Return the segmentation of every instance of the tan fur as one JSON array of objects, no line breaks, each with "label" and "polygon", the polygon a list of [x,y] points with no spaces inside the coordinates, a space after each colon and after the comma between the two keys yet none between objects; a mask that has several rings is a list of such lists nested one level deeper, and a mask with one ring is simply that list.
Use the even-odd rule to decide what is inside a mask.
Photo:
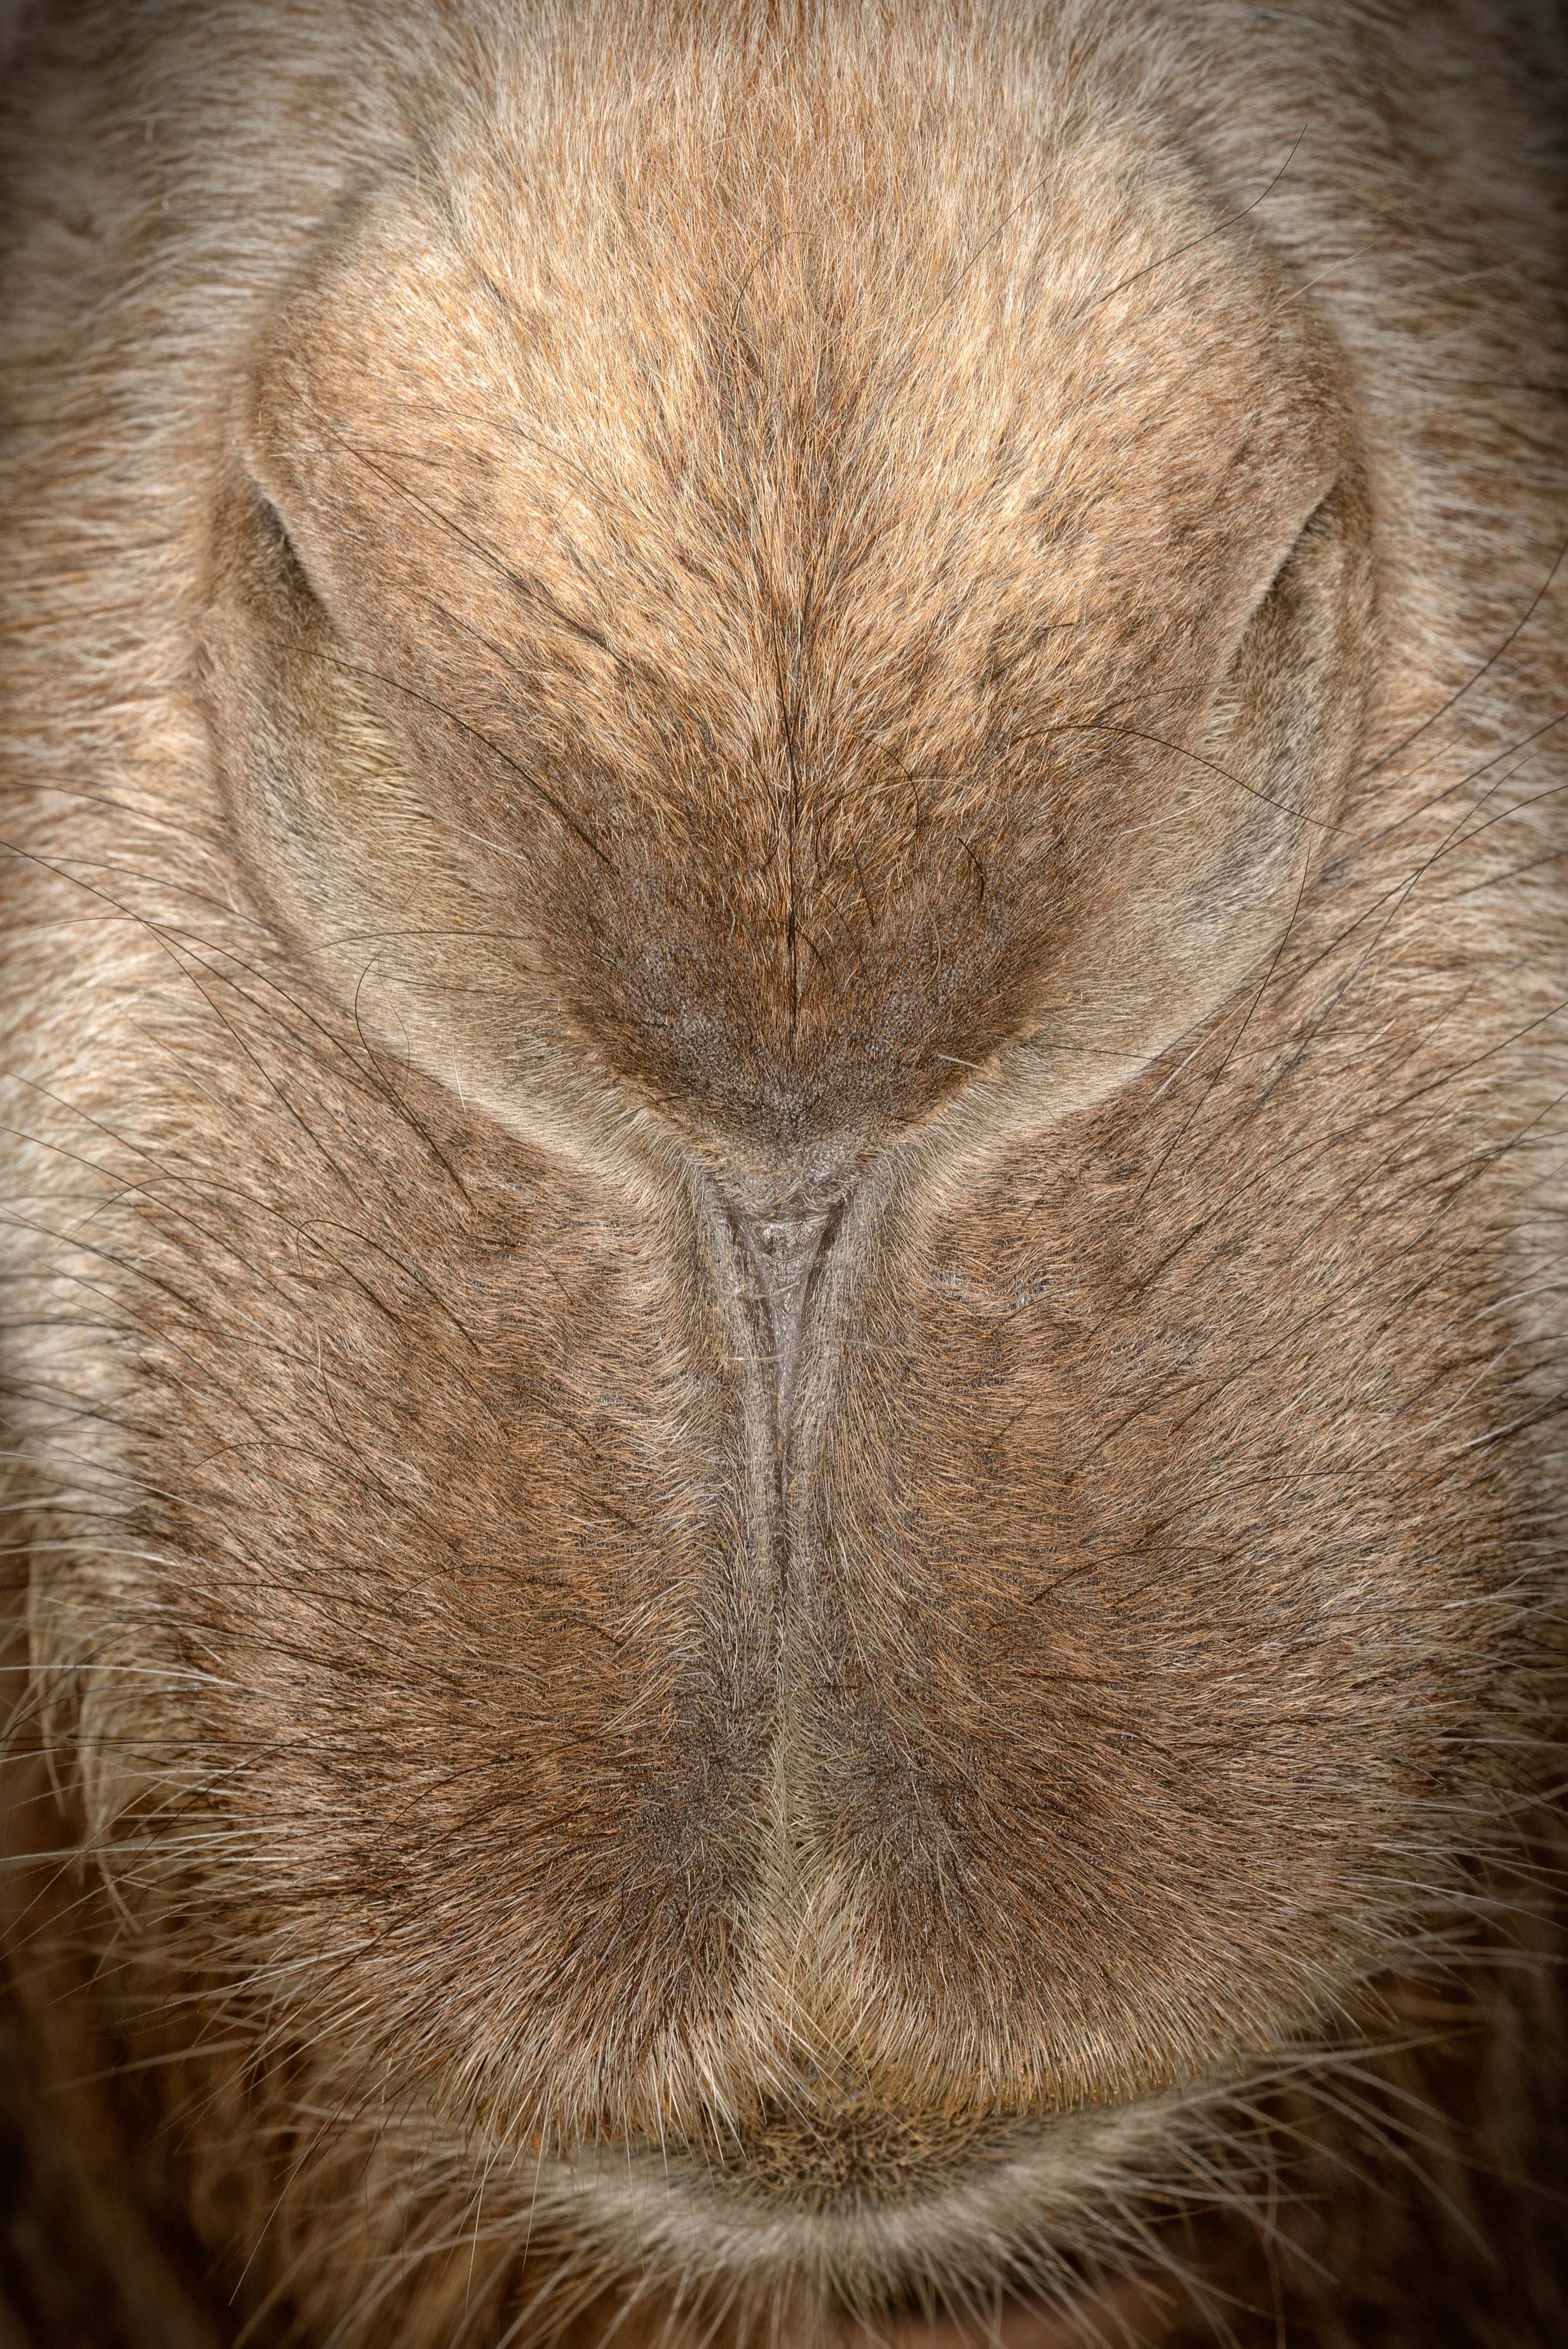
[{"label": "tan fur", "polygon": [[452,2344],[919,2336],[920,2309],[1033,2339],[1551,2342],[1568,2318],[1543,2180],[1562,2160],[1553,1761],[1561,1723],[1563,1026],[1562,244],[1549,25],[1473,6],[678,5],[161,0],[36,12],[10,102],[4,803],[5,1399],[19,1606],[6,2161],[33,2232],[0,2279],[37,2340]]}]

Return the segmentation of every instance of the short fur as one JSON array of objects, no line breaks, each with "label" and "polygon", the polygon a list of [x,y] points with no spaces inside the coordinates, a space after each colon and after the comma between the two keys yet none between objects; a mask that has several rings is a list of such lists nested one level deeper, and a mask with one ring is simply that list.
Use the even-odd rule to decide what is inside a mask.
[{"label": "short fur", "polygon": [[1522,2345],[1567,2336],[1558,1877],[1564,1305],[1563,358],[1559,56],[1543,16],[1423,0],[906,2],[70,1],[28,24],[9,103],[4,715],[5,1403],[19,1638],[8,1902],[13,2324],[36,2342],[309,2344],[917,2339],[921,2309],[1061,2339]]}]

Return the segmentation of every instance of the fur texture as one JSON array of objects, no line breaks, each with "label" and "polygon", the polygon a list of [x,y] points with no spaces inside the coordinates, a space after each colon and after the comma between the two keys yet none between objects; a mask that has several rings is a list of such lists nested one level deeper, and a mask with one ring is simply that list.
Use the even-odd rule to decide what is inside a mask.
[{"label": "fur texture", "polygon": [[1561,66],[1546,20],[1476,5],[909,5],[74,0],[26,26],[9,106],[4,715],[4,1390],[16,1616],[7,2030],[14,2326],[38,2343],[462,2344],[915,2339],[940,2320],[1023,2341],[1548,2344],[1567,2332],[1558,1927],[1564,1024]]}]

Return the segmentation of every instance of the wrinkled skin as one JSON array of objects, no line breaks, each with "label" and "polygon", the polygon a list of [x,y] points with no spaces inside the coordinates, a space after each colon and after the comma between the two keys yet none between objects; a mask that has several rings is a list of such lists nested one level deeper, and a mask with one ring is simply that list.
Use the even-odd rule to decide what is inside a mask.
[{"label": "wrinkled skin", "polygon": [[1563,228],[1552,141],[1563,83],[1545,15],[1351,5],[791,6],[151,4],[39,9],[22,28],[9,133],[0,1037],[6,1313],[0,1337],[16,1600],[6,2028],[13,2320],[38,2343],[826,2342],[1542,2344],[1564,2337],[1555,1757],[1560,1728],[1564,1028]]}]

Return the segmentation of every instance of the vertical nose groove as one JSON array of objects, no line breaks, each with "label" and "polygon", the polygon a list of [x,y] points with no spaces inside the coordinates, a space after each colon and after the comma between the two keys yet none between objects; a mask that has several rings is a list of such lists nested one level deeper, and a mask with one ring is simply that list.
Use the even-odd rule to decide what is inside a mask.
[{"label": "vertical nose groove", "polygon": [[796,1423],[813,1381],[804,1374],[836,1238],[849,1211],[849,1183],[819,1179],[775,1188],[713,1179],[706,1202],[723,1228],[730,1294],[738,1310],[733,1325],[748,1365],[744,1379],[752,1558],[772,1592],[763,1637],[770,1640],[773,1703],[771,1785],[761,1826],[761,1873],[753,1918],[753,1982],[760,2029],[793,2078],[808,2023],[816,1961],[805,1920],[808,1909],[801,1799],[802,1740],[808,1737],[812,1697],[802,1670],[800,1614],[806,1583],[791,1541],[799,1497],[792,1493],[792,1459],[802,1435]]},{"label": "vertical nose groove", "polygon": [[774,1402],[776,1445],[782,1461],[787,1448],[789,1418],[809,1297],[842,1218],[843,1201],[835,1200],[823,1206],[736,1216],[737,1234],[766,1327]]}]

